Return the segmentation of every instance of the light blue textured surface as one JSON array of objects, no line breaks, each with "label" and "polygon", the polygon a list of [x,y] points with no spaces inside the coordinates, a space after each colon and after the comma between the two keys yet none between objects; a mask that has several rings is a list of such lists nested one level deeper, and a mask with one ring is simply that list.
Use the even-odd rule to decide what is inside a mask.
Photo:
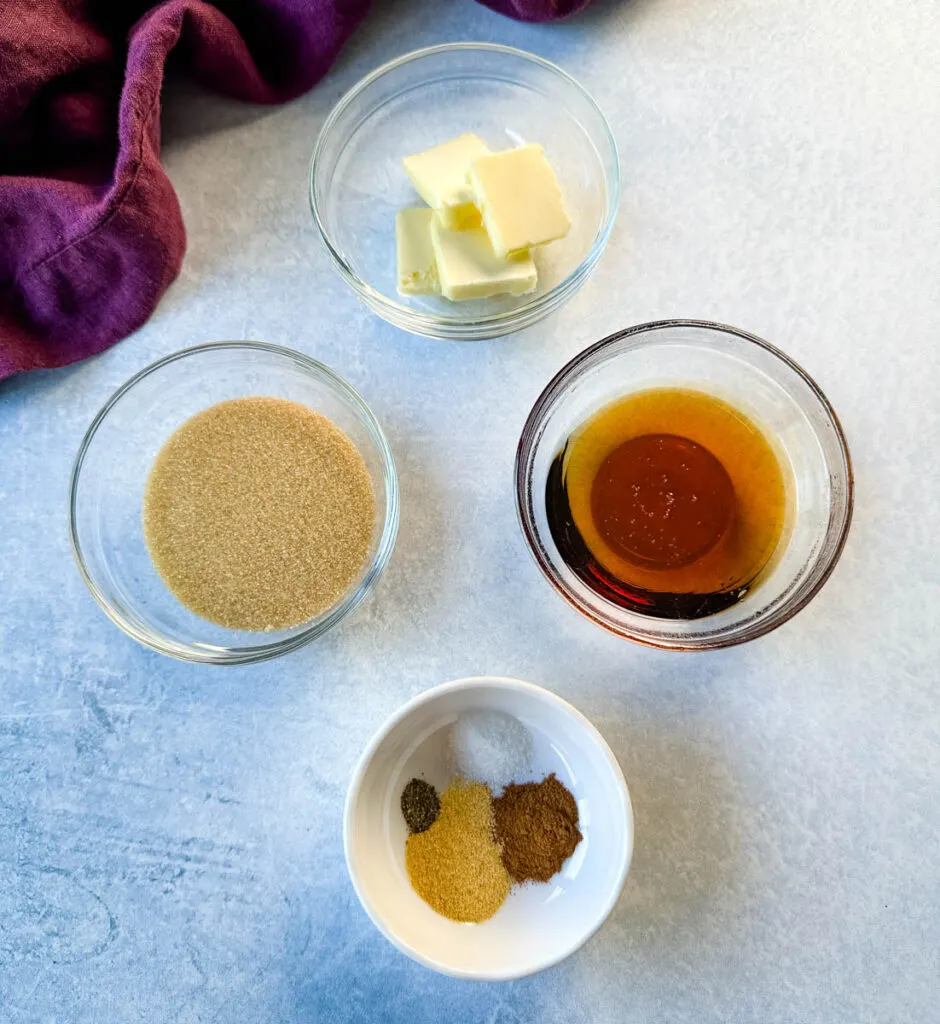
[{"label": "light blue textured surface", "polygon": [[[165,159],[183,206],[191,243],[182,275],[146,328],[98,359],[0,384],[0,1018],[4,1024],[162,1022],[647,1022],[936,1022],[940,939],[940,821],[938,483],[938,165],[940,8],[931,0],[645,0],[600,2],[586,16],[559,27],[520,27],[470,3],[382,3],[325,83],[284,109],[254,110],[173,87],[165,104]],[[787,626],[751,646],[701,657],[655,653],[608,636],[569,609],[537,574],[515,523],[510,479],[514,446],[530,404],[556,369],[592,340],[631,323],[672,315],[719,318],[780,344],[818,378],[841,415],[856,459],[857,519],[842,564],[816,601]],[[68,471],[82,431],[111,391],[145,363],[187,344],[250,337],[294,346],[328,363],[360,389],[386,427],[400,467],[403,511],[398,550],[372,598],[325,640],[263,667],[221,670],[176,664],[133,645],[96,608],[71,563],[65,517]],[[511,42],[557,60],[589,86],[611,118],[622,150],[626,200],[607,256],[582,294],[547,324],[502,342],[462,345],[414,339],[373,319],[333,275],[308,218],[304,179],[314,136],[333,101],[367,69],[418,44],[473,38]],[[619,755],[634,797],[638,846],[624,896],[607,926],[575,957],[543,975],[504,986],[454,982],[415,966],[381,939],[357,904],[344,870],[340,831],[343,795],[355,759],[373,731],[407,697],[448,678],[490,671],[548,684],[591,717]]]}]

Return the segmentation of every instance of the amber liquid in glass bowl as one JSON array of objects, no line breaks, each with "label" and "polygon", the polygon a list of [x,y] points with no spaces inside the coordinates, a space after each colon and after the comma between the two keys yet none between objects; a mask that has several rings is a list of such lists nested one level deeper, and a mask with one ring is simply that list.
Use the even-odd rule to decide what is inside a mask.
[{"label": "amber liquid in glass bowl", "polygon": [[696,619],[722,611],[740,601],[757,582],[780,544],[786,522],[788,474],[764,433],[741,411],[713,395],[693,389],[665,387],[636,392],[605,406],[587,420],[567,440],[552,462],[546,485],[547,521],[561,556],[582,581],[606,599],[640,614],[669,619]]}]

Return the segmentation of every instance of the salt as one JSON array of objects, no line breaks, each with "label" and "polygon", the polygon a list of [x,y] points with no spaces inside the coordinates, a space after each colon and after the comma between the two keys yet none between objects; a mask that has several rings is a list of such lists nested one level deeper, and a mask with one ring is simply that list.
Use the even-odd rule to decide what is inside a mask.
[{"label": "salt", "polygon": [[530,770],[532,759],[532,739],[530,733],[515,717],[501,712],[478,710],[460,715],[451,729],[450,742],[450,755],[455,773],[467,779],[485,783],[496,796],[507,784],[523,780]]}]

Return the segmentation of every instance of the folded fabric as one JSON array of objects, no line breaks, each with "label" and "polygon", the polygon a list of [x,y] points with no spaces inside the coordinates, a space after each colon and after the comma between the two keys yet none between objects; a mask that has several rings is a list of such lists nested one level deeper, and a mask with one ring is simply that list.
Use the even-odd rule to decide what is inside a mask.
[{"label": "folded fabric", "polygon": [[[143,325],[179,271],[186,244],[179,204],[160,162],[160,98],[164,67],[170,53],[207,87],[238,99],[259,103],[282,103],[307,91],[324,75],[367,10],[370,0],[242,0],[217,6],[202,0],[120,0],[0,0],[0,379],[21,370],[66,365],[102,350]],[[487,6],[520,20],[541,21],[562,17],[584,6],[589,0],[482,0]]]}]

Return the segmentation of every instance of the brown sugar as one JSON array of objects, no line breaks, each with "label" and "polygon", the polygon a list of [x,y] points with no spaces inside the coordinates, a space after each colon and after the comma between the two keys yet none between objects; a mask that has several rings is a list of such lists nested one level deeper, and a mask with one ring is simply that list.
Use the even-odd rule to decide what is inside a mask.
[{"label": "brown sugar", "polygon": [[281,398],[253,397],[224,401],[193,416],[172,435],[159,452],[148,477],[143,504],[144,537],[156,570],[178,600],[197,615],[227,628],[256,632],[297,626],[332,607],[356,580],[368,557],[376,515],[374,494],[367,466],[353,442],[330,420],[301,404]]},{"label": "brown sugar", "polygon": [[546,882],[560,870],[582,839],[578,826],[579,817],[575,798],[553,773],[540,782],[508,785],[501,796],[493,800],[493,806],[496,838],[501,848],[503,864],[514,882],[520,883],[530,881]]},{"label": "brown sugar", "polygon": [[463,922],[481,922],[493,916],[508,896],[511,882],[493,835],[493,812],[490,789],[478,782],[467,782],[459,778],[454,780],[440,796],[440,815],[427,830],[410,836],[406,841],[405,856],[406,866],[411,883],[418,895],[438,913],[453,920]]}]

